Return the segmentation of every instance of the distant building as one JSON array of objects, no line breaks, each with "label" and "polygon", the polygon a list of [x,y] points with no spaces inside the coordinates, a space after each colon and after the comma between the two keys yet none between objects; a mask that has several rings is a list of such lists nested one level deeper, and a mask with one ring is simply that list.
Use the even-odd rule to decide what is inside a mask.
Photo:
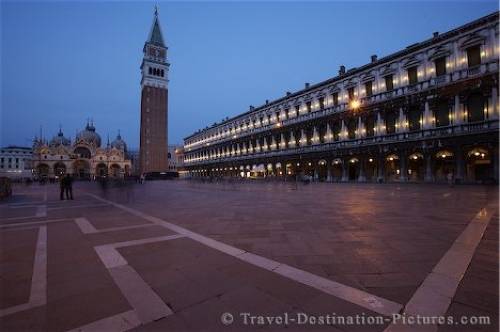
[{"label": "distant building", "polygon": [[169,145],[168,148],[168,167],[169,171],[176,171],[178,172],[183,170],[184,165],[184,161],[183,146],[181,145]]},{"label": "distant building", "polygon": [[7,177],[13,179],[23,179],[32,177],[32,148],[28,147],[8,146],[0,149],[0,177]]},{"label": "distant building", "polygon": [[321,181],[351,181],[444,182],[449,177],[459,182],[498,182],[499,170],[499,89],[499,18],[496,12],[442,34],[435,33],[429,38],[379,59],[374,54],[367,64],[346,71],[342,65],[337,76],[313,85],[306,83],[305,88],[259,106],[186,137],[184,141],[186,167],[191,176],[202,177],[222,176],[231,177],[306,177]]},{"label": "distant building", "polygon": [[128,153],[128,157],[131,161],[131,174],[136,175],[142,174],[140,172],[140,154],[139,150],[129,150]]},{"label": "distant building", "polygon": [[140,134],[140,173],[147,173],[164,172],[168,170],[167,146],[168,96],[168,76],[169,64],[167,61],[167,49],[162,35],[157,11],[155,10],[153,22],[148,38],[143,49],[143,60],[141,66],[141,111]]},{"label": "distant building", "polygon": [[32,158],[34,173],[35,177],[40,178],[52,178],[66,174],[71,174],[77,178],[86,179],[93,179],[107,176],[120,178],[130,174],[131,170],[131,162],[127,155],[127,146],[120,134],[110,143],[108,139],[106,147],[101,147],[101,137],[96,131],[93,123],[87,123],[86,127],[77,134],[73,142],[64,136],[62,130],[49,141],[44,140],[40,138],[35,139]]}]

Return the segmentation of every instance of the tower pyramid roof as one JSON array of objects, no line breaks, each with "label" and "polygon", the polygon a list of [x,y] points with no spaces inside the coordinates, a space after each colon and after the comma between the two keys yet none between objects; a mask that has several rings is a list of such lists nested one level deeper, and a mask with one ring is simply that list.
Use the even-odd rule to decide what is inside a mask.
[{"label": "tower pyramid roof", "polygon": [[161,31],[158,15],[158,11],[156,7],[155,6],[155,10],[153,22],[147,41],[147,43],[149,43],[160,46],[165,46],[164,43],[163,37]]}]

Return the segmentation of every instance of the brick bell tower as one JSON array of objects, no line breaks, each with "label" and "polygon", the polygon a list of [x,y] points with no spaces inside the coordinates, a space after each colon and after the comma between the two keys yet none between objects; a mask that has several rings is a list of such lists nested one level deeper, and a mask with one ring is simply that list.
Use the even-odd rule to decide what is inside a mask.
[{"label": "brick bell tower", "polygon": [[168,76],[169,64],[167,61],[167,48],[164,43],[159,21],[157,8],[155,6],[155,10],[152,27],[143,49],[143,60],[140,68],[142,76],[141,83],[141,115],[140,138],[140,173],[165,172],[168,170],[168,160],[167,156],[168,150],[167,138],[168,124]]}]

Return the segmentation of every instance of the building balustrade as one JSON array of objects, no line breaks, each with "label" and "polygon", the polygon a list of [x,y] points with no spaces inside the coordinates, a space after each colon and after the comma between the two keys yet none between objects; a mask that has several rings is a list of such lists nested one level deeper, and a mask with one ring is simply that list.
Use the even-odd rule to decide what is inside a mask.
[{"label": "building balustrade", "polygon": [[478,133],[498,129],[499,120],[489,120],[477,123],[469,123],[429,129],[413,132],[409,132],[390,134],[382,136],[375,136],[357,139],[320,143],[297,147],[289,147],[293,144],[288,144],[288,148],[269,150],[258,153],[249,153],[245,150],[243,154],[237,157],[218,157],[211,159],[207,158],[202,161],[185,161],[189,165],[216,163],[240,160],[244,160],[265,157],[263,158],[285,155],[289,155],[318,152],[331,151],[343,148],[371,145],[383,143],[392,143],[425,138],[435,138],[451,136],[459,134],[467,134]]}]

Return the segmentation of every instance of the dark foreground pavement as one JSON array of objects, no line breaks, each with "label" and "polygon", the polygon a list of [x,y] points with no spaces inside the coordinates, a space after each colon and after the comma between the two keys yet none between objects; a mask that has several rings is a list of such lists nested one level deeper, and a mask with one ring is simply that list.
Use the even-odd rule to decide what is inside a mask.
[{"label": "dark foreground pavement", "polygon": [[123,331],[132,329],[154,331],[304,330],[359,331],[498,331],[498,188],[476,186],[319,184],[303,185],[280,183],[200,183],[188,181],[167,181],[133,185],[112,186],[104,191],[94,183],[76,183],[74,201],[59,201],[57,186],[14,187],[14,197],[0,204],[0,329],[54,331]]}]

